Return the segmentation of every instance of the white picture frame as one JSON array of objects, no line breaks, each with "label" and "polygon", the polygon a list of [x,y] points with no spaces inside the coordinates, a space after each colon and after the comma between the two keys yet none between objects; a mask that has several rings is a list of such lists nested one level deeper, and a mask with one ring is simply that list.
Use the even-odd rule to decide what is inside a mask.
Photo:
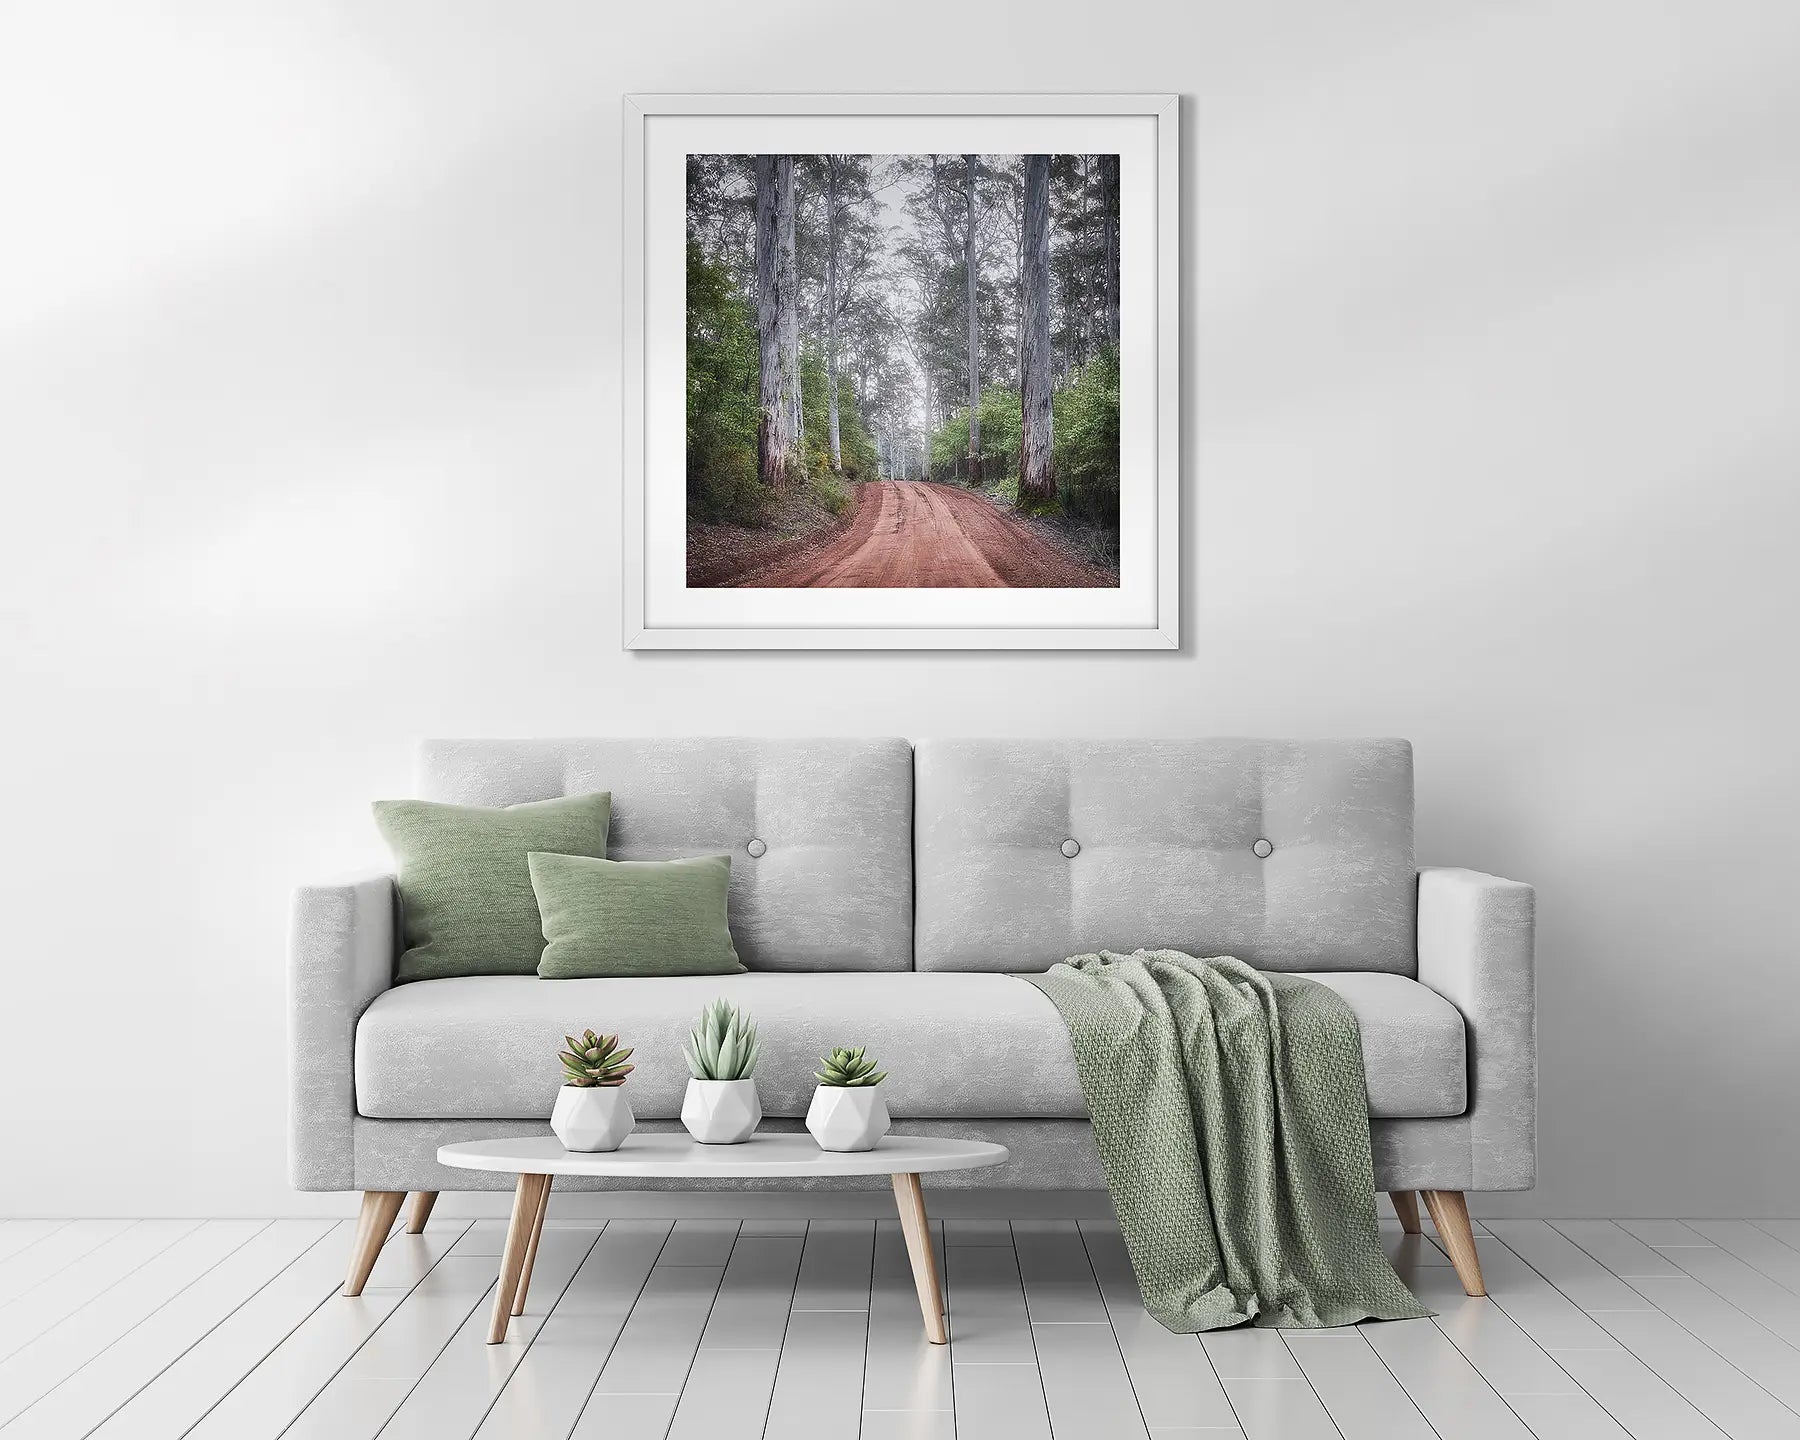
[{"label": "white picture frame", "polygon": [[[1168,94],[924,94],[804,95],[629,95],[624,102],[623,308],[623,644],[626,649],[1178,649],[1180,566],[1179,370],[1180,314],[1179,103]],[[1121,346],[1121,576],[1118,590],[688,590],[674,516],[686,514],[678,435],[666,433],[680,399],[685,347],[684,313],[671,298],[676,262],[685,256],[680,174],[690,151],[1087,151],[1117,148],[1121,154],[1120,289],[1134,340]]]}]

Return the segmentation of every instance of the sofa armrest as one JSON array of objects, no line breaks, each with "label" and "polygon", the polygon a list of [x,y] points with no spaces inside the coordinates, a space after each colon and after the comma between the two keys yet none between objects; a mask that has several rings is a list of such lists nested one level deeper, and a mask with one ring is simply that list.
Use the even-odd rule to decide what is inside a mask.
[{"label": "sofa armrest", "polygon": [[301,887],[294,895],[289,943],[288,983],[290,1179],[297,1189],[338,1190],[355,1188],[353,1122],[355,1114],[354,1041],[356,1024],[369,1003],[391,985],[397,948],[397,889],[392,876],[381,875],[338,883]]},{"label": "sofa armrest", "polygon": [[1418,898],[1418,979],[1456,1005],[1465,1020],[1469,1070],[1469,1128],[1473,1190],[1530,1189],[1536,1179],[1536,1109],[1535,892],[1531,886],[1465,869],[1427,868],[1420,870]]}]

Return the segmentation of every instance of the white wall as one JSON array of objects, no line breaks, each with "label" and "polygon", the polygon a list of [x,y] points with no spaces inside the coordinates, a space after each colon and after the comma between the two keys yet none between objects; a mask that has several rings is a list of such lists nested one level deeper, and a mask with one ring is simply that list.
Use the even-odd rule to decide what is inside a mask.
[{"label": "white wall", "polygon": [[[1800,11],[1787,4],[1038,3],[490,4],[9,7],[0,41],[0,559],[3,803],[0,807],[0,1213],[340,1212],[341,1198],[290,1194],[283,1159],[283,929],[290,885],[380,859],[366,802],[407,789],[412,736],[469,733],[1406,734],[1417,742],[1420,855],[1533,880],[1541,894],[1542,1187],[1486,1213],[1793,1213],[1800,1201],[1795,980],[1795,563],[1800,467]],[[1186,106],[1185,604],[1181,655],[626,655],[618,649],[619,98],[625,91],[836,88],[1180,90]]]}]

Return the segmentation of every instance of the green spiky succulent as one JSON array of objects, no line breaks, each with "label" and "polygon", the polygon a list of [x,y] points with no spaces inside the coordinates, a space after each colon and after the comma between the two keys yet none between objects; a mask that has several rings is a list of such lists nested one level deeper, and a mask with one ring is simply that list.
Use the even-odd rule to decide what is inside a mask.
[{"label": "green spiky succulent", "polygon": [[821,1057],[821,1070],[815,1073],[815,1077],[822,1085],[847,1088],[875,1086],[886,1078],[886,1072],[876,1071],[876,1061],[865,1058],[864,1046],[852,1049],[834,1048],[828,1056]]},{"label": "green spiky succulent", "polygon": [[581,1038],[565,1035],[568,1049],[558,1054],[563,1066],[565,1085],[581,1088],[614,1088],[624,1084],[628,1075],[635,1067],[624,1062],[634,1051],[619,1048],[617,1035],[601,1036],[588,1028]]},{"label": "green spiky succulent", "polygon": [[700,1080],[727,1081],[751,1078],[760,1050],[756,1030],[747,1017],[723,998],[711,1003],[703,1013],[699,1025],[692,1031],[684,1052],[692,1076]]}]

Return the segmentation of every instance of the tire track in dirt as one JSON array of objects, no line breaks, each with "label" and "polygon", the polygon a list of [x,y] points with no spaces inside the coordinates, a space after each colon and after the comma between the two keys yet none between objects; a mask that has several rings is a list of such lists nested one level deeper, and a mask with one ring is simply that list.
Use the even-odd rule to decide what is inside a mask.
[{"label": "tire track in dirt", "polygon": [[734,583],[754,588],[878,588],[1115,587],[1116,578],[1073,560],[993,501],[972,492],[926,482],[880,481],[859,486],[858,511],[847,531],[815,553],[765,567]]}]

